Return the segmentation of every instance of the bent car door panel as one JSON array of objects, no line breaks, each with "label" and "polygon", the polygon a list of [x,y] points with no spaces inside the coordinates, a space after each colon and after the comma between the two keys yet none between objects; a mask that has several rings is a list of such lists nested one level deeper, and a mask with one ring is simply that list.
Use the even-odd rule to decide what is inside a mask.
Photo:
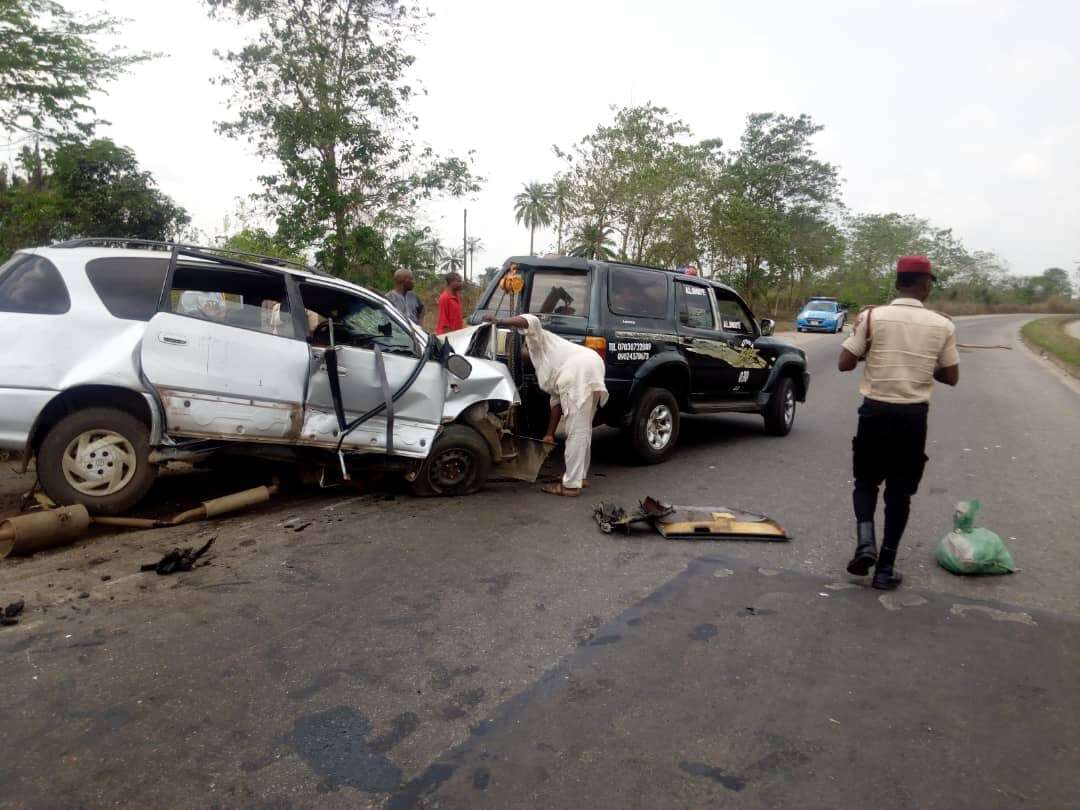
[{"label": "bent car door panel", "polygon": [[[426,457],[441,423],[444,381],[444,371],[438,363],[429,360],[409,390],[394,403],[394,453],[407,456]],[[346,423],[383,403],[384,397],[372,350],[338,346],[340,384]],[[304,443],[336,446],[340,434],[335,414],[323,349],[312,347],[311,352],[311,376],[301,437]],[[356,450],[365,449],[377,452],[386,452],[387,416],[383,413],[369,419],[344,438],[343,447]],[[395,394],[411,375],[420,359],[396,354],[384,353],[383,357],[390,391]]]},{"label": "bent car door panel", "polygon": [[[386,309],[381,302],[317,283],[307,282],[300,285],[304,306],[323,320],[333,313],[342,401],[347,423],[384,403],[384,394],[377,368],[373,342],[383,344],[382,356],[391,395],[399,391],[422,361],[411,330]],[[428,360],[410,387],[393,405],[394,427],[394,454],[425,458],[441,425],[447,384],[445,371],[439,363]],[[301,439],[304,443],[335,447],[341,434],[335,414],[325,356],[330,334],[324,321],[312,333],[310,351],[310,374]],[[383,412],[369,419],[346,436],[342,446],[355,450],[386,452],[387,417]]]},{"label": "bent car door panel", "polygon": [[165,411],[166,430],[171,434],[243,440],[282,441],[299,437],[304,387],[308,370],[308,350],[303,341],[167,312],[158,312],[147,325],[140,352],[143,373],[158,393]]}]

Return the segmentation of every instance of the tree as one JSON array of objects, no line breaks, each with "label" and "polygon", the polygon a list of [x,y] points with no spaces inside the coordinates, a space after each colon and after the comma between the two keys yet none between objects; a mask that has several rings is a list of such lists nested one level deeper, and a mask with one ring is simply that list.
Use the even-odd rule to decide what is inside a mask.
[{"label": "tree", "polygon": [[431,234],[424,246],[427,255],[432,259],[426,266],[432,270],[437,269],[446,253],[446,249],[442,244],[438,236]]},{"label": "tree", "polygon": [[1047,297],[1071,298],[1073,293],[1072,286],[1067,273],[1063,268],[1053,267],[1045,270],[1041,276],[1042,283]]},{"label": "tree", "polygon": [[571,211],[575,232],[604,222],[619,238],[618,256],[638,263],[650,256],[697,255],[697,221],[709,175],[723,163],[720,139],[689,143],[690,129],[664,108],[649,104],[614,109],[614,120],[601,126],[566,151],[556,148],[556,154],[567,162],[566,177],[570,185]]},{"label": "tree", "polygon": [[829,213],[840,205],[838,169],[818,158],[810,141],[823,128],[805,114],[795,117],[774,113],[749,114],[739,147],[725,168],[714,199],[710,224],[712,242],[718,252],[737,259],[741,267],[740,285],[746,299],[752,300],[757,286],[763,282],[766,272],[782,276],[792,267],[792,237],[798,221],[827,222]]},{"label": "tree", "polygon": [[483,252],[483,244],[480,238],[475,236],[467,238],[467,245],[469,261],[469,269],[467,275],[473,278],[475,277],[475,254],[478,252]]},{"label": "tree", "polygon": [[612,237],[613,230],[609,227],[601,225],[584,225],[575,232],[569,255],[577,257],[595,260],[609,260],[615,257],[615,243]]},{"label": "tree", "polygon": [[847,296],[862,303],[876,303],[888,300],[892,296],[896,261],[903,255],[926,255],[932,262],[935,274],[939,279],[939,294],[947,295],[953,283],[964,285],[975,262],[950,229],[934,227],[928,220],[911,215],[889,213],[852,216],[847,223],[847,249],[843,265],[836,278],[844,286]]},{"label": "tree", "polygon": [[97,139],[87,144],[69,143],[46,152],[44,165],[35,181],[37,157],[26,147],[22,154],[23,175],[14,177],[6,191],[0,192],[0,253],[6,255],[16,249],[70,238],[111,236],[155,240],[172,239],[190,220],[186,211],[158,189],[152,175],[140,168],[133,153],[107,139]]},{"label": "tree", "polygon": [[480,278],[481,282],[485,286],[491,282],[499,272],[500,268],[496,266],[489,266],[484,269]]},{"label": "tree", "polygon": [[524,185],[523,190],[514,197],[515,213],[515,221],[520,224],[524,224],[530,230],[530,238],[529,255],[535,255],[534,246],[534,238],[536,227],[550,227],[552,220],[552,198],[550,188],[545,184],[538,182],[532,182]]},{"label": "tree", "polygon": [[125,72],[128,68],[153,56],[147,52],[130,53],[117,49],[105,51],[95,42],[96,38],[117,32],[122,21],[109,15],[97,14],[80,20],[52,0],[2,0],[0,7],[0,128],[44,136],[49,139],[91,135],[96,122],[90,99],[104,84]]},{"label": "tree", "polygon": [[246,227],[224,239],[221,247],[237,251],[254,256],[264,256],[273,257],[300,264],[306,264],[304,256],[282,243],[276,234],[272,234],[260,227]]},{"label": "tree", "polygon": [[461,273],[465,266],[465,257],[461,249],[454,248],[443,255],[440,268],[444,273]]},{"label": "tree", "polygon": [[411,5],[395,0],[206,0],[212,16],[253,24],[258,33],[244,48],[223,55],[232,72],[220,81],[232,90],[235,119],[217,125],[226,136],[247,139],[274,168],[260,178],[264,188],[261,196],[290,242],[298,246],[319,245],[328,269],[339,276],[345,273],[350,235],[363,225],[383,232],[406,225],[417,201],[443,191],[457,196],[479,188],[466,160],[437,157],[430,148],[419,148],[409,136],[418,124],[408,108],[413,92],[406,75],[414,60],[405,43],[421,31],[423,15]]},{"label": "tree", "polygon": [[563,175],[557,175],[549,186],[553,212],[557,228],[557,254],[563,255],[563,235],[564,221],[569,215],[573,189],[570,179]]},{"label": "tree", "polygon": [[397,267],[403,267],[415,272],[429,266],[427,258],[429,254],[428,249],[428,242],[429,236],[426,229],[410,227],[393,237],[388,250],[390,260]]}]

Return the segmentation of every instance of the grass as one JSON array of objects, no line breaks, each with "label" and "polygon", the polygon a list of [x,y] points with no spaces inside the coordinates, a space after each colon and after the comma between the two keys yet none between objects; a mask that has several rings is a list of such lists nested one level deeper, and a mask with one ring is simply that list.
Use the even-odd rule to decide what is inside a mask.
[{"label": "grass", "polygon": [[1028,322],[1022,329],[1022,334],[1028,342],[1054,356],[1076,376],[1080,376],[1080,341],[1066,333],[1065,324],[1078,318],[1069,316],[1042,318]]}]

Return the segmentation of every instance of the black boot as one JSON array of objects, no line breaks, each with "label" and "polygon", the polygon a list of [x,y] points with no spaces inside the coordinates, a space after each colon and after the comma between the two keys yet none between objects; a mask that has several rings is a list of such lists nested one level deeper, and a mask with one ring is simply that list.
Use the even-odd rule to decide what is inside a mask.
[{"label": "black boot", "polygon": [[863,576],[867,575],[878,559],[875,535],[875,527],[872,521],[857,523],[857,545],[854,556],[847,566],[848,573],[858,576]]},{"label": "black boot", "polygon": [[893,568],[898,548],[894,547],[890,548],[883,545],[878,557],[872,582],[872,588],[886,590],[892,590],[898,587],[903,579],[901,573]]}]

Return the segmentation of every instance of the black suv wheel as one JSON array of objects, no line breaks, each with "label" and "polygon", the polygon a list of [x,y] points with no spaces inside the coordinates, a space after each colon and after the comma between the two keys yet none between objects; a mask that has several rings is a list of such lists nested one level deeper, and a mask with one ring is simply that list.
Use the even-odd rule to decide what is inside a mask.
[{"label": "black suv wheel", "polygon": [[795,387],[792,379],[786,376],[779,379],[766,407],[763,414],[765,423],[765,429],[768,434],[778,436],[786,436],[791,430],[794,422],[796,407],[796,398]]},{"label": "black suv wheel", "polygon": [[655,464],[665,461],[673,452],[678,440],[680,417],[678,402],[671,392],[662,388],[650,388],[645,390],[639,398],[633,412],[629,428],[631,442],[635,453],[644,463]]}]

